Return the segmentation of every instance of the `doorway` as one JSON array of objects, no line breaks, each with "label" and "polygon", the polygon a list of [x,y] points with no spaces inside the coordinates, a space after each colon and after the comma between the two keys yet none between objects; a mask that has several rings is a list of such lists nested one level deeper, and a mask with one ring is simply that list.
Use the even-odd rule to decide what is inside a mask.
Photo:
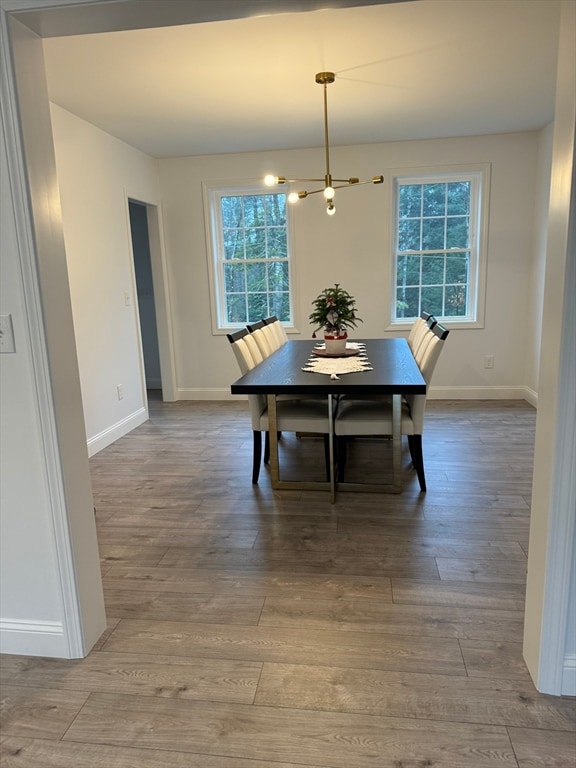
[{"label": "doorway", "polygon": [[161,396],[162,382],[157,324],[156,305],[155,300],[147,206],[134,200],[129,200],[129,216],[135,279],[138,307],[146,390],[149,395]]}]

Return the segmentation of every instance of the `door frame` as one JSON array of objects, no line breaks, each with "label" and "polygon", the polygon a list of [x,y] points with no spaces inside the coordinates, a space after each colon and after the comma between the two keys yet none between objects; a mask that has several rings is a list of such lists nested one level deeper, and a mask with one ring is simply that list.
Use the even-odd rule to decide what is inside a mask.
[{"label": "door frame", "polygon": [[[53,191],[49,183],[57,181],[53,176],[43,180],[30,178],[24,159],[19,137],[22,124],[31,119],[24,109],[19,116],[15,96],[14,74],[10,68],[8,74],[10,103],[3,112],[8,115],[9,131],[7,142],[11,161],[17,169],[19,177],[23,180],[28,179],[32,193],[28,199],[24,193],[14,202],[21,208],[21,218],[25,223],[22,233],[24,243],[19,254],[22,263],[27,260],[27,248],[39,245],[34,242],[31,221],[42,218],[42,211],[35,207],[35,202],[41,194],[44,199],[50,199]],[[111,0],[3,0],[0,11],[3,42],[10,43],[11,39],[9,15],[16,14],[22,23],[26,11],[50,11],[65,16],[67,7],[76,6],[95,6],[89,10],[99,14],[100,22],[108,9],[114,17],[114,7],[123,6],[123,11],[127,12],[130,2]],[[555,541],[554,532],[563,528],[568,510],[555,508],[550,503],[545,511],[549,516],[549,524],[545,543],[550,544]],[[58,465],[62,475],[70,481],[70,467],[74,467],[74,459],[71,454],[74,435],[72,434],[64,451],[61,443]],[[550,606],[551,597],[545,571],[533,586],[542,595],[542,601],[545,606]],[[78,596],[78,585],[71,585],[68,581],[73,568],[62,576],[63,590],[68,589],[73,598],[72,602],[77,606],[82,600]],[[550,668],[557,674],[564,664],[563,649],[548,649],[555,652],[553,658],[548,659]],[[46,356],[42,354],[45,350],[41,350],[35,361],[38,370],[42,372],[47,382],[50,382],[50,370]],[[54,418],[54,424],[50,427],[54,441],[54,452],[58,446],[57,438],[59,433],[58,412],[52,407],[51,414]],[[76,632],[77,636],[81,634],[80,620],[80,611],[76,611],[76,617],[72,616],[69,631],[70,637]],[[66,523],[66,505],[68,501],[61,498],[54,511],[56,515],[61,517],[61,522]],[[34,262],[31,280],[28,285],[31,294],[38,290],[38,266]],[[45,89],[38,88],[38,106],[46,110],[48,106],[47,94]],[[64,561],[69,562],[73,556],[65,541],[60,554]],[[545,670],[541,669],[542,678],[536,675],[537,684],[540,690],[547,690],[548,681],[544,680]],[[44,146],[52,139],[41,133],[44,127],[40,126],[37,132],[36,140],[42,142]],[[567,430],[567,425],[556,422],[551,426],[558,440],[562,429]],[[52,247],[63,248],[63,240],[60,222],[60,232],[56,231],[56,242]],[[240,16],[244,6],[251,6],[250,0],[237,0],[236,8],[241,7]],[[534,660],[541,663],[545,648],[539,647]],[[558,467],[549,467],[548,472],[552,478],[557,478]],[[161,244],[162,236],[159,226],[155,235]],[[206,4],[199,3],[198,8],[206,13]],[[553,372],[557,382],[562,373],[557,370]],[[73,356],[69,349],[67,361],[68,366]],[[79,382],[74,384],[74,391],[77,396]],[[141,18],[138,26],[142,28],[146,24]],[[63,394],[55,391],[58,400]],[[105,23],[100,32],[109,28]],[[563,568],[563,574],[569,573],[569,569]],[[74,626],[74,618],[78,619],[78,625]],[[36,309],[40,309],[40,296]],[[188,19],[186,23],[191,23],[194,19]],[[136,3],[142,10],[142,3]],[[38,254],[32,249],[32,256]],[[48,451],[47,463],[51,457]],[[563,1],[563,8],[568,4]],[[34,189],[34,183],[39,186]],[[567,205],[565,199],[562,204]],[[537,624],[540,619],[536,617]]]},{"label": "door frame", "polygon": [[[177,400],[175,357],[170,284],[167,262],[165,256],[162,208],[161,203],[143,199],[138,195],[134,195],[125,189],[124,194],[131,258],[132,295],[137,297],[137,287],[130,224],[129,205],[130,201],[143,205],[146,209],[155,307],[163,401],[170,402]],[[142,335],[137,300],[134,303],[140,349],[140,365],[143,400],[146,403],[146,380],[144,364]]]}]

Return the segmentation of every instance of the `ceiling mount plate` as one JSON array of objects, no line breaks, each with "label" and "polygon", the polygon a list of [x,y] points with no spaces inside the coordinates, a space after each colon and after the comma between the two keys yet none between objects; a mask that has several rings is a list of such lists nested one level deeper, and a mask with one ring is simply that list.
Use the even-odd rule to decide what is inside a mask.
[{"label": "ceiling mount plate", "polygon": [[335,74],[332,72],[320,72],[315,75],[315,79],[316,83],[325,85],[335,82]]}]

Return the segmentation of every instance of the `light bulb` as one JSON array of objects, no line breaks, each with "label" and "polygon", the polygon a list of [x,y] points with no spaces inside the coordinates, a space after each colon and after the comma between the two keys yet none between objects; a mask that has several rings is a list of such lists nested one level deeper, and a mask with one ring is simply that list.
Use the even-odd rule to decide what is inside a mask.
[{"label": "light bulb", "polygon": [[323,193],[326,199],[331,200],[332,200],[335,194],[335,191],[333,187],[329,186],[328,186],[324,189]]},{"label": "light bulb", "polygon": [[298,202],[299,198],[299,196],[298,192],[291,192],[288,196],[288,202],[292,204]]},{"label": "light bulb", "polygon": [[264,181],[265,185],[269,186],[273,186],[277,184],[278,182],[278,177],[270,174],[269,174],[265,176]]},{"label": "light bulb", "polygon": [[327,213],[329,216],[333,216],[335,214],[336,210],[335,206],[334,205],[330,199],[328,202],[327,209]]}]

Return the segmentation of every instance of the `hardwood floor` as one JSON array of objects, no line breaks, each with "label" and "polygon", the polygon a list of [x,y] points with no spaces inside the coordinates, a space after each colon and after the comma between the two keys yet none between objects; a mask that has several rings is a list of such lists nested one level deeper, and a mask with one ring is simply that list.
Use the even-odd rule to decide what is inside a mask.
[{"label": "hardwood floor", "polygon": [[[535,412],[524,402],[429,401],[424,446],[428,492],[422,495],[404,452],[405,489],[401,495],[340,493],[332,506],[325,492],[271,491],[268,470],[263,470],[258,488],[251,485],[251,430],[245,403],[163,403],[151,398],[150,421],[90,459],[109,628],[86,659],[76,661],[5,655],[0,666],[3,686],[1,754],[3,768],[497,768],[568,768],[576,765],[576,700],[537,694],[521,657]],[[282,464],[287,474],[324,475],[322,441],[285,435],[282,440]],[[391,449],[385,441],[357,440],[350,446],[348,480],[361,473],[378,477]]]}]

